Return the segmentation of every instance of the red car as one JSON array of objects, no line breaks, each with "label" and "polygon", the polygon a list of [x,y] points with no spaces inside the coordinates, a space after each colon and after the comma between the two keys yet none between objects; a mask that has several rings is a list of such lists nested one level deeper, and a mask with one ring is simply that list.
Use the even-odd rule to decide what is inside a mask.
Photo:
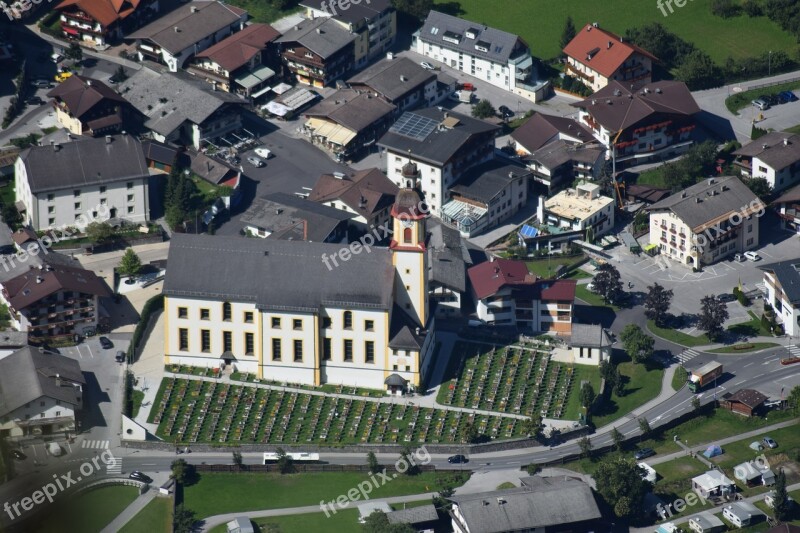
[{"label": "red car", "polygon": [[462,90],[473,91],[476,89],[472,83],[464,83],[460,85],[460,87]]}]

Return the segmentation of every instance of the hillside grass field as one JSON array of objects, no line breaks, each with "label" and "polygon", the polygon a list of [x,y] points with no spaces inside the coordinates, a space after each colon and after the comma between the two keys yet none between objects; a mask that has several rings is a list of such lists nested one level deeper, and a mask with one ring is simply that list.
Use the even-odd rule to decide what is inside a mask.
[{"label": "hillside grass field", "polygon": [[720,65],[730,56],[736,58],[754,57],[772,50],[785,50],[792,57],[797,41],[776,24],[765,17],[752,18],[741,16],[725,19],[712,15],[710,8],[711,0],[694,0],[681,8],[674,7],[674,12],[665,17],[654,2],[645,2],[638,0],[609,0],[600,3],[590,0],[573,0],[558,2],[550,0],[503,0],[502,4],[485,0],[462,0],[458,2],[446,0],[435,0],[437,9],[480,23],[520,35],[529,45],[534,56],[544,59],[554,58],[560,54],[559,41],[567,17],[570,13],[578,30],[588,24],[596,21],[600,26],[618,34],[624,34],[626,29],[658,21],[667,29],[705,51]]}]

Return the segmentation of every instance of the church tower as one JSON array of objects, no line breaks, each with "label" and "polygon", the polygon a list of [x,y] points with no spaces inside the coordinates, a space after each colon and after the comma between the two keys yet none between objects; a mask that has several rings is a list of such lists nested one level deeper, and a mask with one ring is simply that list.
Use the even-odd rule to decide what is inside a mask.
[{"label": "church tower", "polygon": [[[393,223],[393,233],[390,246],[395,273],[395,302],[424,329],[428,319],[428,260],[426,244],[427,236],[425,220],[429,213],[418,192],[410,187],[399,190],[391,212]],[[409,178],[417,172],[415,164],[413,172],[409,172]],[[407,169],[403,167],[404,179]]]}]

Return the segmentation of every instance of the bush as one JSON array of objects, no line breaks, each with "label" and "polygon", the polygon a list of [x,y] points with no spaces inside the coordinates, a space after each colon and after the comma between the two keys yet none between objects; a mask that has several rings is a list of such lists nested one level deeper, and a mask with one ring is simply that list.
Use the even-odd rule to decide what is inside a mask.
[{"label": "bush", "polygon": [[734,17],[740,14],[741,7],[732,0],[713,0],[711,4],[711,10],[714,15],[725,19]]},{"label": "bush", "polygon": [[164,295],[161,293],[149,299],[145,304],[131,340],[128,350],[127,356],[129,362],[133,362],[137,348],[149,323],[149,320],[153,313],[164,308]]},{"label": "bush", "polygon": [[741,6],[742,11],[749,17],[755,17],[762,16],[763,12],[760,5],[758,4],[756,0],[745,0]]}]

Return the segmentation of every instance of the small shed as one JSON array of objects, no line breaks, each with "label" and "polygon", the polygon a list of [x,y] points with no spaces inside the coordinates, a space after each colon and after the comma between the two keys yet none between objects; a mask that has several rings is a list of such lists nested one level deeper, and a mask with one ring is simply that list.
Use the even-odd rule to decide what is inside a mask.
[{"label": "small shed", "polygon": [[764,394],[752,389],[741,389],[733,393],[725,393],[720,402],[720,406],[735,413],[750,417],[757,413],[768,399]]},{"label": "small shed", "polygon": [[359,516],[359,522],[363,524],[366,520],[372,513],[376,511],[380,511],[386,513],[387,515],[393,511],[387,502],[367,502],[358,506]]},{"label": "small shed", "polygon": [[226,524],[227,530],[228,533],[255,533],[255,530],[250,519],[245,516],[239,516],[234,519]]},{"label": "small shed", "polygon": [[769,486],[775,483],[775,476],[768,465],[762,465],[757,461],[747,461],[734,467],[734,477],[738,480],[744,483],[749,487],[761,485]]}]

